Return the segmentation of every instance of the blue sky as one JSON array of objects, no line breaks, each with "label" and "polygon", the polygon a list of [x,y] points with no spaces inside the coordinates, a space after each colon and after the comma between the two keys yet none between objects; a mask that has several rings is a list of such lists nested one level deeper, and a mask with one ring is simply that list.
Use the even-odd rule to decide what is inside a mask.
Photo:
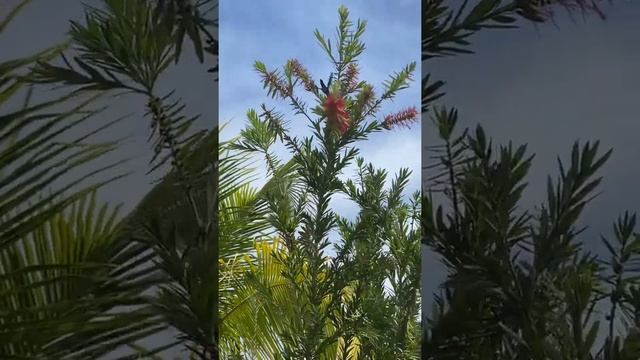
[{"label": "blue sky", "polygon": [[[262,87],[259,76],[253,69],[254,60],[259,60],[265,63],[268,69],[282,68],[288,59],[296,58],[309,70],[313,78],[327,80],[332,70],[330,60],[318,44],[313,33],[316,28],[324,35],[333,39],[338,21],[337,9],[343,3],[339,1],[307,2],[288,0],[260,1],[223,1],[220,6],[220,97],[219,118],[221,124],[228,123],[220,138],[227,139],[237,136],[246,123],[246,113],[249,108],[259,109],[261,103],[285,113],[296,136],[308,135],[307,120],[300,116],[295,116],[287,102],[270,99]],[[367,21],[367,29],[362,39],[367,47],[359,61],[360,78],[373,84],[379,94],[383,82],[393,73],[398,71],[411,62],[420,63],[420,21],[419,2],[415,0],[391,1],[350,1],[344,5],[349,9],[352,23],[359,18]],[[408,191],[412,192],[420,188],[420,124],[416,123],[409,129],[400,129],[373,135],[369,141],[358,143],[363,157],[377,167],[387,169],[392,175],[402,167],[411,168],[413,174]],[[420,67],[418,65],[410,88],[400,92],[395,100],[384,104],[379,115],[383,116],[409,106],[419,107],[420,97]],[[335,211],[344,216],[354,216],[355,207],[351,203],[337,196],[332,205]],[[276,148],[278,154],[289,157],[282,149]],[[353,175],[350,169],[343,177]]]}]

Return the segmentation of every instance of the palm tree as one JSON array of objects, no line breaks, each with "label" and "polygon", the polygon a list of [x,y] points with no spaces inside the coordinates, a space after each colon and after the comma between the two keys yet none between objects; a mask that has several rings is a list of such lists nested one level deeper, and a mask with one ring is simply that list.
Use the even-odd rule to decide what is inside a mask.
[{"label": "palm tree", "polygon": [[[178,58],[185,34],[193,41],[197,56],[203,59],[203,52],[217,54],[217,42],[207,29],[216,24],[200,16],[209,2],[202,2],[195,9],[182,1],[141,2],[105,1],[106,9],[87,8],[86,26],[72,22],[71,43],[79,55],[73,60],[82,72],[72,67],[66,59],[67,67],[52,65],[49,61],[62,52],[64,47],[55,47],[30,58],[2,63],[3,101],[30,82],[43,83],[62,82],[80,88],[54,101],[35,105],[26,102],[23,109],[3,116],[3,138],[13,140],[2,152],[2,170],[11,175],[3,181],[3,213],[2,312],[3,358],[97,358],[123,345],[129,345],[134,356],[140,349],[134,342],[172,326],[184,331],[183,339],[195,341],[201,356],[214,356],[211,347],[216,341],[214,336],[217,293],[216,261],[210,262],[205,270],[210,276],[207,286],[210,320],[196,324],[196,331],[189,332],[175,324],[177,320],[163,306],[163,301],[185,288],[185,284],[165,267],[153,266],[154,261],[166,254],[166,236],[156,239],[158,216],[179,215],[181,204],[188,203],[190,211],[197,213],[209,208],[207,220],[197,224],[201,230],[184,230],[193,223],[194,217],[172,216],[182,227],[178,234],[214,252],[218,250],[209,240],[215,215],[214,196],[203,197],[205,205],[189,201],[203,192],[215,194],[214,177],[217,132],[188,134],[183,140],[178,134],[186,134],[193,119],[186,119],[175,111],[181,105],[155,95],[154,86],[159,74]],[[36,193],[58,184],[53,181],[61,174],[90,162],[113,150],[119,143],[89,145],[90,137],[111,123],[64,143],[58,140],[102,109],[89,109],[97,96],[86,99],[87,93],[112,91],[122,89],[146,96],[156,133],[154,168],[165,164],[168,155],[176,165],[127,217],[121,218],[106,205],[98,206],[93,195],[96,190],[123,175],[109,176],[103,181],[76,189],[88,176],[116,171],[118,163],[87,173],[60,185],[49,194]],[[144,352],[150,355],[176,344],[172,342]],[[117,36],[118,32],[142,36],[137,39]],[[19,74],[19,69],[36,63],[27,73]],[[69,110],[52,112],[59,105],[68,105]],[[158,287],[162,289],[159,295],[144,291]],[[29,1],[23,1],[9,17],[13,16]],[[82,103],[71,108],[71,101]]]},{"label": "palm tree", "polygon": [[[25,58],[6,61],[0,64],[0,82],[2,86],[0,105],[3,109],[20,94],[26,95],[23,106],[15,111],[6,110],[2,113],[0,163],[0,171],[3,175],[0,185],[0,234],[0,287],[2,294],[0,298],[0,352],[3,358],[74,358],[101,353],[92,342],[117,327],[128,330],[126,336],[115,334],[102,341],[103,349],[142,336],[142,331],[131,324],[144,325],[146,331],[162,327],[144,307],[140,296],[154,281],[149,271],[140,269],[130,259],[145,259],[146,249],[127,242],[117,236],[119,229],[117,208],[96,204],[95,193],[102,187],[124,176],[117,167],[123,162],[118,161],[93,169],[86,166],[110,153],[117,147],[118,141],[91,144],[92,138],[98,133],[114,124],[117,120],[81,132],[77,131],[97,114],[106,110],[95,105],[99,95],[71,93],[61,95],[49,101],[33,103],[28,79],[34,72],[27,68],[37,62],[51,60],[66,48],[65,43]],[[1,32],[29,1],[22,1],[0,24]],[[121,306],[137,306],[135,311],[127,311],[128,323],[123,322]],[[79,338],[87,340],[81,349],[70,340]],[[58,179],[64,174],[69,174],[62,182]]]}]

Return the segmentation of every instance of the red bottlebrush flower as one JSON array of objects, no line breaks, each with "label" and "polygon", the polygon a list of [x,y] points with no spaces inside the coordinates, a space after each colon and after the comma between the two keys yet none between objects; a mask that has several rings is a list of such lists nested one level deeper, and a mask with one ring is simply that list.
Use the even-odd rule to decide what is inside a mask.
[{"label": "red bottlebrush flower", "polygon": [[345,101],[341,96],[332,94],[328,95],[323,104],[323,108],[327,117],[327,121],[329,126],[339,131],[341,135],[344,135],[349,128],[351,121],[347,112],[345,108]]},{"label": "red bottlebrush flower", "polygon": [[366,106],[370,107],[373,106],[373,102],[375,94],[371,85],[365,84],[360,92],[357,97],[356,106],[357,111],[360,113],[364,112]]},{"label": "red bottlebrush flower", "polygon": [[344,79],[344,84],[347,91],[348,92],[354,91],[358,83],[358,73],[359,73],[357,65],[354,63],[349,63],[345,72]]},{"label": "red bottlebrush flower", "polygon": [[263,80],[264,85],[272,88],[272,93],[282,98],[286,98],[290,95],[292,90],[284,80],[274,71],[262,74]]},{"label": "red bottlebrush flower", "polygon": [[396,113],[385,116],[383,123],[383,126],[388,129],[389,129],[395,126],[404,126],[409,127],[409,124],[417,120],[418,113],[415,106],[403,110]]},{"label": "red bottlebrush flower", "polygon": [[293,74],[301,80],[304,86],[305,90],[309,91],[314,92],[316,91],[316,87],[314,82],[308,72],[297,59],[292,59],[288,61],[291,67]]}]

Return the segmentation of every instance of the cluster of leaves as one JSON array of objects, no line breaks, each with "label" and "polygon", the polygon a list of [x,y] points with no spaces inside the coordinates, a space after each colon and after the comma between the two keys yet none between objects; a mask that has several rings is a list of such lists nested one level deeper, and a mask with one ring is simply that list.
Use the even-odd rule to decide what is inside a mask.
[{"label": "cluster of leaves", "polygon": [[[610,156],[611,150],[600,156],[597,143],[574,144],[568,167],[558,159],[560,175],[556,181],[548,179],[547,200],[534,211],[523,210],[519,204],[526,185],[524,181],[534,157],[526,155],[526,147],[501,146],[496,149],[479,126],[472,136],[465,131],[459,137],[455,131],[457,112],[438,108],[433,117],[443,144],[433,147],[436,161],[431,170],[437,170],[428,186],[429,193],[424,199],[423,242],[440,256],[448,271],[447,279],[442,285],[442,292],[436,299],[432,313],[426,324],[422,358],[432,359],[637,359],[640,353],[638,334],[638,280],[635,265],[640,258],[640,236],[635,231],[635,215],[626,214],[616,222],[614,240],[602,239],[609,252],[609,259],[595,255],[582,246],[587,240],[578,222],[583,209],[594,197],[602,178],[594,176]],[[598,335],[603,333],[603,322],[609,322],[604,346],[598,343]]]},{"label": "cluster of leaves", "polygon": [[[152,272],[137,265],[150,259],[148,249],[119,238],[120,224],[116,209],[96,203],[95,191],[124,176],[119,167],[123,161],[104,162],[105,157],[119,145],[119,140],[95,144],[95,135],[123,119],[91,126],[88,121],[109,108],[96,106],[100,95],[83,96],[78,93],[64,94],[49,100],[36,102],[32,99],[33,89],[27,81],[35,74],[31,68],[35,63],[51,60],[65,50],[66,45],[59,45],[29,57],[1,62],[0,67],[0,103],[2,124],[0,128],[0,171],[3,175],[0,184],[0,274],[0,358],[93,358],[150,331],[158,331],[164,327],[149,310],[140,294],[157,281]],[[29,1],[22,1],[0,24],[1,32]],[[15,106],[20,95],[25,95],[24,103],[15,110]],[[98,167],[87,167],[99,159],[104,164]],[[124,322],[122,306],[130,307]]]},{"label": "cluster of leaves", "polygon": [[[155,95],[157,80],[180,56],[185,35],[191,39],[196,55],[202,62],[206,53],[217,57],[217,41],[209,29],[218,25],[205,17],[212,1],[200,1],[192,6],[190,1],[144,1],[104,0],[101,8],[87,7],[84,23],[71,22],[71,48],[58,46],[27,58],[0,63],[1,105],[7,110],[7,103],[27,85],[60,84],[75,87],[74,91],[50,101],[32,104],[30,89],[22,109],[2,114],[0,165],[4,177],[0,186],[1,249],[0,288],[2,293],[0,327],[0,358],[21,358],[92,359],[111,354],[116,348],[125,353],[122,358],[149,356],[183,342],[200,358],[216,358],[217,277],[217,245],[213,238],[217,213],[216,183],[217,173],[217,130],[207,132],[191,130],[196,118],[182,115],[185,104]],[[121,161],[94,169],[86,168],[118,147],[119,141],[92,145],[91,138],[117,122],[113,121],[77,134],[98,113],[109,108],[94,108],[101,95],[114,91],[129,91],[147,97],[147,109],[151,116],[154,156],[151,171],[171,162],[171,168],[130,214],[123,218],[107,206],[96,204],[95,191],[126,174],[119,173]],[[135,343],[168,328],[178,329],[179,337],[147,351]],[[30,1],[24,0],[0,24],[0,31]],[[74,53],[74,67],[62,51]],[[61,54],[64,65],[55,65],[52,60]]]},{"label": "cluster of leaves", "polygon": [[[375,97],[372,85],[357,79],[357,57],[365,50],[360,38],[365,29],[365,22],[350,23],[347,8],[340,7],[335,50],[329,41],[316,30],[316,38],[335,67],[335,77],[326,92],[319,90],[308,71],[294,59],[285,64],[283,73],[268,70],[264,64],[257,62],[255,68],[261,76],[269,95],[289,101],[295,113],[309,121],[311,136],[293,137],[282,115],[263,105],[260,114],[253,109],[248,112],[248,125],[233,146],[234,150],[263,157],[273,180],[260,192],[270,230],[258,244],[256,253],[245,261],[249,269],[235,286],[235,301],[240,301],[246,309],[221,322],[222,357],[267,359],[318,358],[418,359],[419,353],[419,296],[420,234],[418,226],[421,206],[418,193],[409,201],[402,199],[410,174],[408,170],[401,171],[386,190],[387,173],[367,164],[360,158],[355,142],[366,140],[371,133],[385,130],[390,124],[373,118],[384,101],[395,97],[396,93],[408,86],[415,64],[409,65],[391,77],[380,96]],[[359,213],[355,220],[344,219],[331,211],[330,200],[341,192],[358,205]],[[343,117],[348,125],[343,132],[332,126],[326,104],[329,95],[344,99]],[[310,110],[294,90],[298,84],[319,104]],[[271,149],[277,143],[283,143],[293,156],[287,160],[279,159]],[[358,166],[355,180],[343,181],[338,177],[354,163]],[[338,231],[334,256],[329,255],[329,232]]]}]

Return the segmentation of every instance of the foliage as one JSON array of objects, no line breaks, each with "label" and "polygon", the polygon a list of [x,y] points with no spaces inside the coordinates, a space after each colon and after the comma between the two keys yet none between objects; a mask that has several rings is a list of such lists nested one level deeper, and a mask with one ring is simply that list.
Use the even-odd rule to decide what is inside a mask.
[{"label": "foliage", "polygon": [[[556,185],[548,181],[549,202],[534,213],[519,210],[518,202],[526,186],[523,182],[533,157],[525,157],[526,147],[500,147],[497,154],[479,126],[474,136],[465,131],[456,135],[457,110],[434,106],[443,95],[444,81],[431,81],[432,74],[425,71],[422,82],[422,113],[431,111],[442,144],[428,146],[435,161],[424,168],[430,174],[424,181],[427,193],[424,197],[423,242],[439,255],[449,271],[448,279],[442,286],[442,293],[436,297],[433,313],[424,320],[423,357],[438,359],[460,358],[495,359],[505,358],[546,359],[638,358],[633,349],[636,330],[628,324],[632,307],[626,304],[626,333],[615,334],[614,325],[621,300],[609,301],[609,332],[605,346],[598,348],[601,321],[596,315],[612,295],[617,299],[624,292],[620,287],[629,286],[629,294],[634,285],[620,283],[622,267],[607,262],[585,251],[576,239],[581,232],[574,228],[580,213],[601,179],[590,179],[610,153],[596,160],[597,144],[573,148],[571,169],[566,173],[560,162],[561,177]],[[471,53],[469,38],[483,29],[518,27],[518,17],[537,23],[553,21],[554,9],[559,8],[605,17],[599,1],[507,1],[479,0],[469,7],[466,0],[458,8],[439,0],[424,0],[422,4],[423,17],[422,60],[428,64],[437,58]],[[617,245],[606,245],[611,253],[626,244],[616,230]],[[628,229],[633,218],[625,214],[616,225]]]},{"label": "foliage", "polygon": [[[134,343],[170,326],[181,331],[177,342],[183,342],[202,358],[216,357],[217,269],[217,245],[213,239],[216,216],[217,131],[192,131],[196,118],[183,115],[185,106],[178,100],[156,94],[159,77],[180,58],[185,37],[189,37],[199,61],[203,62],[205,53],[217,58],[217,40],[211,30],[218,25],[206,16],[217,6],[210,1],[143,1],[104,0],[101,7],[87,7],[84,23],[71,22],[70,36],[73,54],[73,65],[63,54],[61,66],[51,61],[63,48],[52,49],[32,58],[5,63],[7,91],[2,94],[9,96],[25,83],[69,85],[77,89],[58,101],[30,107],[6,116],[4,138],[19,138],[5,151],[7,171],[24,176],[22,183],[9,178],[5,183],[7,208],[3,215],[8,226],[2,240],[9,249],[3,270],[28,274],[30,278],[5,278],[6,296],[23,296],[20,309],[13,298],[7,297],[4,304],[11,307],[6,324],[25,327],[20,336],[13,334],[6,346],[7,356],[42,356],[46,358],[96,358],[128,344],[132,356],[151,355],[176,344],[171,342],[146,350]],[[90,145],[84,143],[95,130],[69,144],[50,144],[60,135],[90,118],[96,111],[84,111],[91,101],[61,114],[32,115],[66,100],[79,98],[92,91],[110,92],[123,90],[144,96],[151,120],[153,155],[150,172],[165,168],[171,161],[171,168],[128,217],[112,217],[108,235],[98,232],[106,220],[106,206],[99,212],[93,199],[87,212],[66,214],[65,207],[83,199],[104,183],[59,199],[85,177],[40,200],[27,196],[47,187],[57,176],[113,150],[118,143]],[[39,120],[50,120],[28,135],[19,137],[18,132]],[[27,305],[37,320],[50,325],[52,330],[37,322],[31,327],[26,326]],[[43,285],[67,290],[54,292],[56,297],[42,297]],[[8,72],[35,62],[29,73],[18,76]],[[22,209],[17,206],[36,199],[36,205]],[[156,295],[144,291],[151,286],[161,290]],[[117,163],[89,175],[116,169]],[[27,293],[19,285],[36,289]],[[48,248],[55,250],[52,255],[43,251]],[[76,230],[83,236],[74,240]],[[172,218],[174,224],[161,220]],[[36,330],[43,336],[32,336]],[[209,70],[217,73],[217,65]],[[51,271],[42,275],[36,271]]]},{"label": "foliage", "polygon": [[[358,58],[366,48],[360,39],[367,26],[365,21],[350,22],[347,8],[340,8],[337,35],[333,42],[316,31],[316,38],[336,71],[318,87],[308,71],[294,58],[280,72],[254,63],[270,96],[290,102],[294,112],[309,121],[311,136],[294,137],[282,115],[265,106],[248,112],[249,123],[237,140],[219,145],[217,129],[196,130],[199,117],[186,115],[188,107],[172,93],[159,93],[160,77],[183,57],[186,42],[201,63],[218,57],[217,22],[210,15],[218,3],[208,0],[104,0],[100,8],[88,7],[83,22],[71,22],[70,42],[27,57],[0,63],[0,258],[0,358],[89,359],[112,356],[115,349],[124,351],[123,359],[150,356],[180,344],[198,359],[225,358],[417,359],[420,340],[418,327],[419,233],[416,223],[424,206],[422,240],[441,256],[450,273],[426,329],[422,357],[436,359],[637,359],[640,289],[637,278],[638,244],[634,215],[625,213],[614,225],[614,239],[603,239],[609,259],[594,256],[582,247],[578,218],[601,180],[593,177],[611,153],[598,156],[598,143],[574,147],[567,171],[560,163],[560,178],[549,182],[548,201],[534,212],[518,208],[531,158],[524,147],[493,147],[480,127],[473,135],[455,133],[456,110],[432,108],[444,146],[435,148],[438,158],[428,197],[404,195],[410,173],[404,169],[387,184],[388,174],[359,158],[357,142],[366,140],[371,133],[411,124],[418,115],[413,107],[379,119],[380,106],[410,84],[416,64],[410,64],[389,78],[378,96],[370,83],[358,80]],[[90,168],[119,146],[119,141],[95,144],[91,138],[122,119],[86,129],[93,116],[110,108],[96,106],[102,95],[125,91],[142,98],[151,127],[149,173],[161,173],[157,183],[132,212],[121,218],[116,207],[97,203],[96,191],[122,177],[120,161]],[[554,6],[603,15],[596,0],[513,1],[483,0],[454,10],[440,0],[424,0],[423,61],[470,52],[469,38],[482,29],[515,27],[518,16],[535,22],[551,20]],[[270,181],[254,190],[247,166],[255,154],[265,159]],[[75,89],[48,101],[32,102],[32,87],[58,83]],[[355,220],[346,219],[331,211],[330,200],[343,193],[360,208]],[[424,73],[422,111],[426,112],[441,95],[443,83]],[[137,343],[170,327],[177,333],[176,338],[146,350]],[[23,0],[0,23],[0,33],[29,1]],[[293,156],[280,160],[272,150],[275,144],[284,144]],[[355,180],[344,181],[338,176],[356,164]],[[302,87],[317,105],[309,107],[296,91]],[[330,232],[338,232],[333,256],[328,254]],[[451,207],[437,206],[437,191],[442,191]],[[606,335],[603,347],[597,346],[600,328]],[[24,105],[14,110],[19,95],[25,95]],[[207,69],[217,75],[217,63]]]},{"label": "foliage", "polygon": [[[443,145],[433,147],[436,173],[431,179],[428,195],[424,199],[424,243],[440,256],[449,273],[427,324],[423,357],[429,359],[631,359],[638,358],[637,320],[638,304],[635,300],[638,285],[633,264],[640,258],[634,215],[626,213],[614,226],[615,240],[602,239],[609,252],[608,259],[591,253],[584,245],[587,240],[579,225],[579,218],[585,206],[596,196],[595,192],[602,179],[594,176],[610,156],[611,150],[600,156],[598,142],[573,145],[569,166],[558,160],[560,175],[556,181],[548,179],[547,200],[533,211],[524,210],[520,204],[526,185],[524,181],[534,157],[526,155],[526,146],[502,146],[495,148],[480,126],[472,136],[465,131],[458,136],[455,130],[457,111],[438,108],[433,117]],[[608,323],[608,333],[604,345],[600,346],[597,339],[603,323]],[[607,308],[608,315],[602,316],[600,311]]]},{"label": "foliage", "polygon": [[[26,81],[33,73],[28,67],[37,62],[50,60],[62,52],[67,45],[59,45],[29,57],[6,61],[0,64],[0,103],[3,110],[1,130],[0,171],[3,175],[0,184],[0,287],[2,294],[0,302],[0,353],[2,358],[80,358],[97,356],[121,344],[163,327],[144,306],[140,294],[157,280],[150,271],[138,268],[138,264],[149,258],[146,249],[122,240],[117,235],[119,227],[117,212],[106,205],[100,206],[96,203],[95,191],[125,175],[118,168],[122,161],[104,163],[97,167],[91,165],[113,151],[120,142],[94,143],[94,136],[121,120],[117,119],[98,126],[88,126],[88,121],[108,108],[95,106],[100,95],[63,94],[48,101],[32,102],[32,89]],[[1,22],[3,30],[29,1],[23,1]],[[10,110],[18,102],[16,97],[25,94],[24,103],[16,110]],[[120,316],[124,305],[137,308],[127,311],[127,322]],[[116,327],[127,330],[124,334],[109,332]],[[78,338],[85,341],[80,348],[77,343]]]},{"label": "foliage", "polygon": [[[235,288],[236,311],[222,320],[223,337],[229,341],[221,355],[226,358],[285,359],[295,358],[344,359],[413,359],[418,357],[419,266],[420,262],[418,224],[420,205],[418,194],[407,201],[403,197],[411,172],[402,170],[387,189],[387,172],[376,169],[359,157],[356,142],[366,140],[370,134],[414,121],[417,113],[411,109],[377,120],[375,116],[384,101],[394,98],[397,92],[407,87],[416,65],[412,63],[389,78],[379,96],[374,94],[372,85],[358,79],[358,56],[366,49],[360,38],[366,27],[365,21],[350,22],[347,8],[340,7],[335,47],[317,29],[314,35],[336,69],[326,84],[322,80],[319,88],[309,72],[295,59],[289,60],[281,72],[269,69],[258,60],[255,65],[269,96],[289,102],[295,114],[305,118],[310,125],[311,135],[300,138],[293,136],[283,115],[262,105],[260,112],[248,110],[248,124],[233,147],[240,153],[254,154],[264,159],[273,183],[262,194],[272,235],[257,240],[255,258],[236,259],[233,266],[249,266]],[[342,218],[330,209],[330,200],[340,192],[357,204],[360,214],[353,220]],[[283,143],[291,154],[291,159],[281,159],[271,150],[276,143]],[[338,177],[354,162],[357,166],[355,180],[343,181]],[[295,91],[299,85],[318,105],[311,107]],[[330,231],[338,231],[334,255],[328,253]]]}]

